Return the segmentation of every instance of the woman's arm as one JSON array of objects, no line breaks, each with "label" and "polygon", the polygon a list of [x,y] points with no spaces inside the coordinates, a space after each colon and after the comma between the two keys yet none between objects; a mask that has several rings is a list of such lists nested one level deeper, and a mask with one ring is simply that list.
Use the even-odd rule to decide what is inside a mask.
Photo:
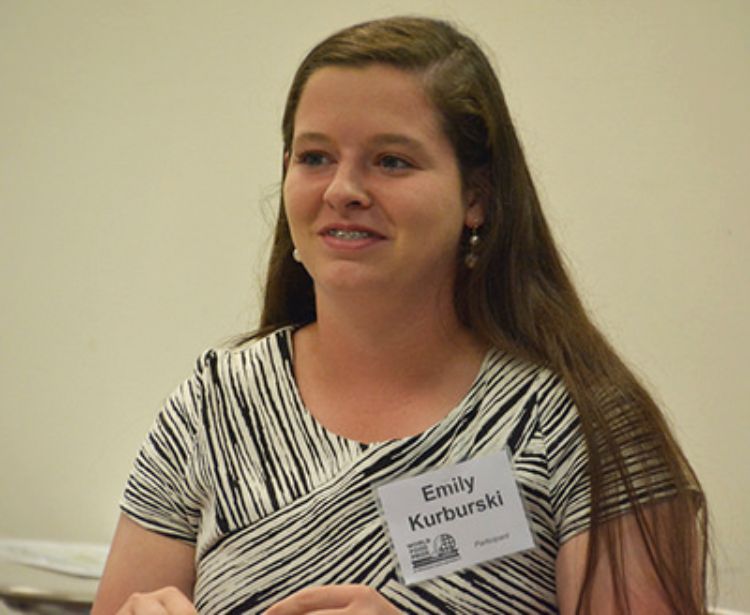
[{"label": "woman's arm", "polygon": [[178,604],[178,608],[166,612],[190,612],[179,608],[180,601],[188,604],[192,596],[195,577],[194,555],[196,550],[191,546],[177,540],[165,537],[142,528],[122,514],[115,532],[108,558],[92,611],[92,615],[110,615],[116,613],[133,594],[151,592],[165,588],[174,588],[187,598],[183,602],[173,590],[161,591],[158,598]]},{"label": "woman's arm", "polygon": [[[627,514],[608,522],[619,524],[622,538],[622,576],[630,612],[635,614],[664,615],[672,613],[645,545],[634,514]],[[562,545],[559,551],[556,564],[557,591],[559,608],[562,615],[571,615],[575,613],[578,599],[583,583],[590,536],[590,532],[584,532],[573,537]],[[593,577],[590,613],[606,615],[619,612],[616,607],[617,602],[612,577],[612,561],[609,554],[600,549],[599,559]],[[645,514],[660,515],[660,505],[656,505]]]}]

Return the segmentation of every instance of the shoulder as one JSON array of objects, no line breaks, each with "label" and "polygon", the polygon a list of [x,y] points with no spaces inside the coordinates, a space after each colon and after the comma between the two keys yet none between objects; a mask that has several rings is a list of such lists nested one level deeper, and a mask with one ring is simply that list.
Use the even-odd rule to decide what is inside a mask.
[{"label": "shoulder", "polygon": [[292,327],[282,327],[259,337],[246,338],[239,341],[231,341],[226,344],[207,349],[198,357],[195,367],[195,374],[203,379],[213,379],[222,380],[237,373],[258,368],[283,367],[291,362],[292,347],[291,343]]},{"label": "shoulder", "polygon": [[157,422],[167,420],[178,420],[192,426],[189,431],[194,433],[208,417],[214,416],[217,408],[222,407],[226,409],[235,408],[254,396],[253,392],[260,387],[268,389],[282,382],[290,382],[293,377],[291,366],[291,329],[280,328],[264,336],[237,343],[229,342],[225,345],[208,348],[201,353],[195,362],[193,372],[175,388],[157,418]]},{"label": "shoulder", "polygon": [[561,378],[551,370],[541,365],[525,360],[505,351],[493,349],[489,352],[476,387],[480,400],[477,424],[494,440],[506,442],[512,455],[533,449],[540,453],[548,444],[548,435],[554,443],[557,433],[569,431],[571,425],[578,421],[577,410],[568,391]]},{"label": "shoulder", "polygon": [[493,349],[489,353],[484,365],[482,378],[486,391],[486,395],[493,401],[507,400],[533,414],[542,426],[554,423],[564,417],[569,420],[577,418],[577,410],[572,397],[561,376],[545,366],[531,362],[500,350]]}]

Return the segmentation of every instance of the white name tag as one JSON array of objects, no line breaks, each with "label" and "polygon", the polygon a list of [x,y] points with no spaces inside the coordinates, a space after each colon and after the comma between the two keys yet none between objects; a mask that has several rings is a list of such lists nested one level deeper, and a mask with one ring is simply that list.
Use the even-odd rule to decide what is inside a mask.
[{"label": "white name tag", "polygon": [[377,491],[404,583],[410,584],[443,575],[468,566],[531,548],[534,543],[507,452],[503,451],[377,487]]}]

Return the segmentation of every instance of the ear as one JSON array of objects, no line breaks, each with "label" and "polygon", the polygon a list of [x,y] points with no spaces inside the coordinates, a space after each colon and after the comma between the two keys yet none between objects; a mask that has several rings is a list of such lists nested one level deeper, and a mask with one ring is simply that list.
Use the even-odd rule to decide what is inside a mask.
[{"label": "ear", "polygon": [[472,228],[476,228],[480,226],[484,223],[487,209],[489,203],[490,187],[488,168],[484,167],[473,172],[470,178],[469,184],[465,192],[465,215],[464,220],[465,226]]},{"label": "ear", "polygon": [[467,203],[464,220],[465,227],[474,228],[478,228],[484,223],[485,215],[485,206],[483,200],[476,199]]},{"label": "ear", "polygon": [[283,168],[285,174],[288,170],[288,169],[290,158],[290,154],[288,151],[284,153],[283,160]]}]

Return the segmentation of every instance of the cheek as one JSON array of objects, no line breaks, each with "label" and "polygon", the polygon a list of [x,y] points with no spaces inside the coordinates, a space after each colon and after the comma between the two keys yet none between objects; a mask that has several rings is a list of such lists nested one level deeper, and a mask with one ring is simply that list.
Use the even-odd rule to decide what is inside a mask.
[{"label": "cheek", "polygon": [[466,215],[466,208],[459,192],[451,189],[453,186],[445,186],[444,190],[437,190],[428,194],[424,193],[424,201],[418,212],[421,223],[440,230],[446,235],[459,235],[463,228]]},{"label": "cheek", "polygon": [[290,224],[292,224],[304,214],[305,207],[304,206],[305,202],[304,193],[300,188],[299,182],[295,181],[293,177],[287,176],[282,187],[282,194],[285,208]]},{"label": "cheek", "polygon": [[300,206],[300,200],[294,189],[294,186],[287,181],[285,181],[282,187],[283,206],[292,238],[295,243],[297,242],[298,229],[302,221],[302,212]]},{"label": "cheek", "polygon": [[282,193],[287,210],[299,214],[303,213],[307,210],[311,210],[318,201],[320,191],[317,182],[313,181],[309,178],[301,177],[292,168],[288,173],[282,186]]},{"label": "cheek", "polygon": [[288,206],[289,201],[294,199],[294,179],[292,173],[287,173],[283,181],[281,188],[284,201]]}]

